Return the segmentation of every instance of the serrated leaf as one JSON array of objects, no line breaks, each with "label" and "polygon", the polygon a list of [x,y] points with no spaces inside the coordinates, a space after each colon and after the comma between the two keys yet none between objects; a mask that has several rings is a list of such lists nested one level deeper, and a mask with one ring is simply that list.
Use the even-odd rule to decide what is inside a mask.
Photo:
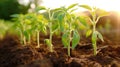
[{"label": "serrated leaf", "polygon": [[86,37],[88,37],[92,34],[92,30],[89,29],[86,33]]},{"label": "serrated leaf", "polygon": [[69,45],[69,40],[68,36],[69,38],[69,34],[70,33],[66,32],[62,35],[62,42],[65,48],[66,47]]},{"label": "serrated leaf", "polygon": [[90,6],[86,5],[80,5],[80,7],[87,9],[91,11],[92,9]]},{"label": "serrated leaf", "polygon": [[76,4],[73,4],[69,6],[68,6],[67,10],[69,10],[74,7],[78,5],[78,3],[74,3]]},{"label": "serrated leaf", "polygon": [[97,35],[100,40],[104,42],[102,34],[97,31]]},{"label": "serrated leaf", "polygon": [[78,44],[80,39],[80,35],[79,35],[78,31],[74,30],[73,32],[72,45],[72,49],[74,49],[77,45]]}]

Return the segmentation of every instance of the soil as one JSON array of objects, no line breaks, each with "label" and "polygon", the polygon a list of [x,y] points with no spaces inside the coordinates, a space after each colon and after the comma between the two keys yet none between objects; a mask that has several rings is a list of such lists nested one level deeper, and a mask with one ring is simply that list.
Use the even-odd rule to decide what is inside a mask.
[{"label": "soil", "polygon": [[[6,35],[6,37],[4,39],[0,40],[0,67],[120,67],[120,43],[118,42],[119,40],[112,37],[111,36],[112,34],[104,34],[104,41],[106,42],[102,42],[98,40],[97,44],[98,46],[98,53],[95,57],[93,54],[92,44],[91,43],[90,38],[88,38],[82,37],[80,42],[74,50],[71,49],[71,56],[70,58],[67,54],[67,48],[63,47],[62,43],[61,42],[61,38],[56,36],[53,36],[53,38],[54,52],[49,52],[47,45],[45,44],[43,39],[46,38],[48,38],[48,36],[41,36],[40,39],[41,39],[40,41],[41,45],[40,48],[36,48],[33,46],[37,45],[33,42],[31,46],[30,44],[25,45],[21,45],[19,42],[19,38],[17,36],[13,35]],[[118,35],[117,37],[119,37]]]}]

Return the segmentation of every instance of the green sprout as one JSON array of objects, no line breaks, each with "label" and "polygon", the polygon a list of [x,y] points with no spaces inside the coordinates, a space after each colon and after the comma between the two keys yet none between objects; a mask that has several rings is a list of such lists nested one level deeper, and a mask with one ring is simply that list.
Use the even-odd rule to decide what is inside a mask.
[{"label": "green sprout", "polygon": [[54,16],[55,16],[55,12],[57,12],[53,9],[47,8],[49,9],[46,9],[48,16],[48,23],[49,35],[49,39],[45,39],[46,44],[50,47],[49,48],[50,52],[53,52],[53,48],[52,39],[53,34],[57,31],[58,27],[58,24]]},{"label": "green sprout", "polygon": [[21,44],[22,44],[26,45],[27,43],[27,39],[29,43],[30,42],[31,32],[32,25],[31,24],[32,22],[28,19],[27,18],[29,14],[24,15],[22,14],[15,14],[11,16],[17,18],[16,20],[17,20],[16,24],[14,26],[16,25],[17,32],[18,30],[20,34],[20,40]]},{"label": "green sprout", "polygon": [[59,8],[60,13],[59,13],[58,17],[60,28],[60,29],[63,33],[62,38],[62,40],[64,47],[67,47],[67,52],[69,57],[70,56],[70,52],[71,46],[70,45],[72,41],[72,49],[74,49],[77,45],[79,43],[80,37],[78,32],[76,28],[76,25],[78,21],[78,17],[76,17],[73,13],[76,9],[77,8],[73,8],[79,4],[73,4],[69,6],[66,8],[67,7],[63,7]]},{"label": "green sprout", "polygon": [[86,34],[86,36],[88,36],[92,34],[92,38],[91,41],[92,39],[92,44],[94,52],[94,55],[97,55],[97,38],[101,39],[101,41],[104,41],[103,38],[102,34],[97,31],[96,29],[96,25],[100,18],[107,15],[108,13],[106,11],[99,9],[95,7],[91,8],[90,6],[86,5],[80,5],[80,7],[82,7],[88,10],[89,10],[89,11],[92,16],[92,18],[90,18],[88,17],[91,23],[92,23],[93,29],[92,30],[88,30]]},{"label": "green sprout", "polygon": [[40,46],[40,32],[42,32],[46,34],[46,31],[47,21],[44,17],[44,16],[40,14],[41,15],[37,15],[37,19],[34,25],[33,23],[33,26],[35,27],[33,27],[36,33],[37,46],[38,49]]},{"label": "green sprout", "polygon": [[37,47],[38,49],[40,46],[40,32],[47,34],[46,33],[46,28],[47,22],[46,24],[47,21],[42,13],[38,13],[42,10],[46,10],[47,9],[43,6],[37,6],[35,9],[35,13],[34,11],[33,16],[30,17],[32,17],[31,20],[32,18],[34,19],[30,21],[33,21],[32,28],[35,33],[36,31],[36,35]]},{"label": "green sprout", "polygon": [[20,40],[21,44],[25,44],[24,45],[26,44],[26,39],[24,35],[25,28],[24,19],[24,15],[22,14],[15,14],[11,16],[14,17],[15,17],[17,22],[16,22],[15,26],[16,26],[17,31],[19,31],[20,35]]}]

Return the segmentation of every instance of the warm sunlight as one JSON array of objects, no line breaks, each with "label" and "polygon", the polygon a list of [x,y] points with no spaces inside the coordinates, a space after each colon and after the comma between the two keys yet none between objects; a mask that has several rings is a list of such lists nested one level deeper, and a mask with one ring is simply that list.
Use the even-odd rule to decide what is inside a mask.
[{"label": "warm sunlight", "polygon": [[116,11],[120,12],[119,5],[120,7],[119,0],[53,0],[55,1],[51,0],[43,0],[43,4],[41,5],[51,8],[55,8],[61,6],[65,6],[63,5],[67,6],[74,3],[85,4],[87,4],[91,6],[96,6],[96,7],[104,9],[108,11]]}]

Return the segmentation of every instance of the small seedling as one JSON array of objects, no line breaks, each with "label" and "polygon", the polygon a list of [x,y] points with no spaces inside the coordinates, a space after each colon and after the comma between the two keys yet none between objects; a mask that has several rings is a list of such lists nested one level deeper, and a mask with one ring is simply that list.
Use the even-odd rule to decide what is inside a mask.
[{"label": "small seedling", "polygon": [[[92,33],[92,37],[91,41],[92,39],[92,44],[94,52],[94,55],[97,55],[97,38],[101,39],[101,41],[104,41],[103,38],[102,34],[97,31],[96,29],[96,25],[100,18],[107,15],[108,13],[103,10],[99,9],[98,9],[95,7],[91,8],[90,6],[86,5],[80,5],[80,7],[82,7],[86,9],[88,9],[92,16],[92,18],[88,17],[91,23],[92,23],[93,29],[88,31],[86,35],[87,36],[91,35]],[[97,14],[98,14],[98,15],[97,16]]]},{"label": "small seedling", "polygon": [[74,15],[71,13],[75,11],[74,7],[78,5],[79,4],[73,4],[67,7],[68,8],[64,7],[59,8],[60,10],[58,11],[61,11],[59,15],[58,14],[58,18],[60,26],[61,32],[63,32],[62,39],[63,44],[66,48],[67,46],[68,56],[70,56],[70,53],[71,45],[70,45],[72,41],[72,49],[74,49],[77,45],[79,43],[80,37],[78,32],[75,26],[78,19],[79,18]]},{"label": "small seedling", "polygon": [[53,48],[52,39],[53,34],[55,33],[58,28],[57,24],[56,26],[57,22],[54,21],[57,19],[54,18],[55,14],[56,11],[53,9],[48,8],[46,11],[47,11],[48,15],[48,23],[49,35],[49,39],[46,39],[45,41],[46,43],[49,47],[50,52],[53,52]]}]

